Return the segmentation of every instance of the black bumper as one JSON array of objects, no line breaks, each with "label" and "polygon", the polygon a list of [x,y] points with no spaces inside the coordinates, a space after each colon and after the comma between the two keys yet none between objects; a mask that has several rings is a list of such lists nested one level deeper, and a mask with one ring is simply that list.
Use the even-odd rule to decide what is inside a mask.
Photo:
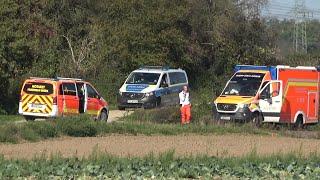
[{"label": "black bumper", "polygon": [[213,116],[213,120],[220,121],[232,121],[247,122],[251,120],[252,118],[252,113],[249,108],[240,108],[234,113],[226,113],[218,112],[216,107],[214,104],[212,107]]},{"label": "black bumper", "polygon": [[[158,98],[155,96],[154,95],[150,96],[145,96],[141,98],[137,99],[126,97],[119,95],[117,99],[118,99],[118,107],[123,108],[153,108],[157,106]],[[132,102],[132,101],[137,101],[133,103]]]}]

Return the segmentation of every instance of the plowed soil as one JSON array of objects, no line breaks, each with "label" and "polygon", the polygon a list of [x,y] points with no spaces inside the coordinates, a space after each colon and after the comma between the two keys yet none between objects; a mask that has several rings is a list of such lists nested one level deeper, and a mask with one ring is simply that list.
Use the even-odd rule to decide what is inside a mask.
[{"label": "plowed soil", "polygon": [[145,156],[151,153],[156,154],[163,153],[171,150],[175,150],[175,155],[180,156],[205,154],[211,156],[243,156],[255,150],[259,155],[269,155],[275,153],[286,153],[290,152],[301,153],[306,156],[311,153],[318,153],[320,150],[320,140],[312,139],[304,139],[284,137],[261,136],[253,135],[241,135],[234,134],[230,135],[194,135],[172,136],[148,136],[140,135],[136,136],[124,135],[113,135],[102,137],[95,137],[75,138],[67,137],[44,141],[31,143],[11,144],[0,144],[0,152],[4,157],[9,159],[24,158],[29,159],[36,156],[47,155],[47,156],[59,154],[65,157],[70,157],[75,156],[82,157],[86,157],[94,151],[97,151],[122,157]]}]

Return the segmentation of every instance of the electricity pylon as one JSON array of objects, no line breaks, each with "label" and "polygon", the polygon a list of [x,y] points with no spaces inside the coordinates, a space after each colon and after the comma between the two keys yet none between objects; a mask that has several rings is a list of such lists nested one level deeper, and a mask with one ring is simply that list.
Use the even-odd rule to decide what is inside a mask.
[{"label": "electricity pylon", "polygon": [[305,0],[295,0],[294,11],[295,22],[294,23],[293,45],[295,52],[306,53],[307,53],[307,49],[308,45],[307,40],[307,22],[310,17],[310,14],[306,7],[305,2]]}]

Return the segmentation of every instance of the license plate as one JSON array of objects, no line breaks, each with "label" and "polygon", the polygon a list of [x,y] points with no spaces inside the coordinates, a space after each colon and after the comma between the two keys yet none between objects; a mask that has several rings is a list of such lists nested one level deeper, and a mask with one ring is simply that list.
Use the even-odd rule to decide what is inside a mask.
[{"label": "license plate", "polygon": [[138,100],[128,100],[127,103],[138,103]]},{"label": "license plate", "polygon": [[224,120],[229,120],[232,119],[228,116],[221,116],[221,119]]},{"label": "license plate", "polygon": [[29,104],[29,108],[36,109],[43,109],[44,107],[44,105],[40,104],[35,104],[31,103],[33,104]]}]

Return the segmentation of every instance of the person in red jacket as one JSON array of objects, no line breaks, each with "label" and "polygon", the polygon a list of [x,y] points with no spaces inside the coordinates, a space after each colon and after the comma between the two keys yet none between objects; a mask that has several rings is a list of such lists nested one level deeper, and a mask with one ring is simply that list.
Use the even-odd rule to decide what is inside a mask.
[{"label": "person in red jacket", "polygon": [[187,86],[183,86],[183,90],[179,93],[180,104],[181,118],[181,124],[188,124],[190,123],[191,115],[191,110],[190,95],[189,90]]}]

